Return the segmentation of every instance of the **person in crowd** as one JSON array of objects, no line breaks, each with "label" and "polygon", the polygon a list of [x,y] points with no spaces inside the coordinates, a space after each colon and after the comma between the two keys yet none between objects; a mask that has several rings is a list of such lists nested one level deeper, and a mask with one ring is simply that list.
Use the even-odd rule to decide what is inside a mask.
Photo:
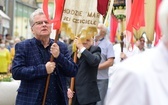
[{"label": "person in crowd", "polygon": [[101,101],[97,102],[97,104],[95,105],[104,105],[104,98],[106,94],[108,85],[108,71],[109,67],[113,65],[114,59],[115,58],[114,54],[113,45],[107,38],[107,29],[104,24],[100,24],[99,23],[98,28],[100,31],[99,30],[99,35],[97,35],[95,39],[98,41],[96,42],[95,42],[101,49],[101,61],[98,68],[97,81],[99,91],[101,99]]},{"label": "person in crowd", "polygon": [[162,0],[162,1],[159,8],[158,15],[160,28],[163,35],[158,45],[155,47],[146,51],[143,53],[138,54],[125,60],[114,67],[116,70],[110,78],[111,85],[108,88],[107,94],[106,96],[105,105],[168,105],[168,86],[167,82],[168,78],[168,48],[168,0]]},{"label": "person in crowd", "polygon": [[[15,56],[12,63],[12,70],[11,70],[13,78],[16,80],[21,80],[21,83],[19,87],[15,105],[42,105],[43,97],[46,84],[47,76],[50,75],[49,84],[47,94],[45,100],[45,105],[68,105],[67,90],[66,77],[69,76],[75,76],[77,72],[78,68],[76,64],[73,61],[70,55],[69,54],[67,46],[63,43],[59,41],[55,42],[54,41],[53,39],[50,39],[51,29],[51,24],[47,19],[42,9],[38,8],[40,9],[35,10],[30,16],[30,20],[29,21],[31,26],[31,30],[34,36],[32,39],[23,40],[15,45]],[[49,59],[53,58],[53,61]]]},{"label": "person in crowd", "polygon": [[67,93],[69,98],[72,98],[73,96],[73,105],[96,105],[96,102],[99,101],[100,101],[100,97],[98,88],[97,83],[97,76],[98,66],[101,60],[101,51],[100,47],[96,46],[93,46],[93,43],[94,41],[92,37],[85,37],[85,41],[83,37],[82,41],[81,38],[76,38],[74,41],[74,42],[77,47],[79,54],[77,54],[78,56],[77,62],[78,66],[78,72],[75,78],[75,83],[74,88],[75,86],[74,92],[71,90],[69,88]]},{"label": "person in crowd", "polygon": [[11,59],[9,50],[5,47],[5,41],[2,41],[0,44],[0,74],[7,74],[9,72],[11,65]]},{"label": "person in crowd", "polygon": [[9,51],[12,50],[10,49],[14,47],[14,40],[12,39],[7,42],[7,46],[6,46]]},{"label": "person in crowd", "polygon": [[140,52],[146,51],[145,50],[145,39],[142,35],[137,41],[137,47],[139,48]]},{"label": "person in crowd", "polygon": [[125,60],[125,59],[130,57],[136,54],[140,53],[140,51],[136,45],[133,45],[133,48],[132,46],[126,39],[126,31],[124,31],[123,34],[124,38],[123,39],[124,44],[123,45],[123,52],[121,52],[121,47],[120,43],[115,44],[113,47],[115,56],[114,63],[115,64],[119,63],[123,60]]},{"label": "person in crowd", "polygon": [[12,37],[8,32],[5,36],[5,40],[8,41],[12,39]]},{"label": "person in crowd", "polygon": [[73,40],[71,39],[69,39],[68,48],[69,51],[72,56],[73,50]]},{"label": "person in crowd", "polygon": [[12,41],[13,43],[13,44],[10,49],[11,58],[12,62],[15,54],[15,45],[21,41],[20,38],[16,38]]},{"label": "person in crowd", "polygon": [[20,42],[21,42],[21,39],[17,37],[15,38],[14,39],[14,45],[15,45]]}]

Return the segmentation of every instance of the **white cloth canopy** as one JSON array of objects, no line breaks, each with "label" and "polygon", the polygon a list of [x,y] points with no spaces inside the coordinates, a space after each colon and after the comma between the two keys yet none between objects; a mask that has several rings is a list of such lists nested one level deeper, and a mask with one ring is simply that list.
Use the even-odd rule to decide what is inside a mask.
[{"label": "white cloth canopy", "polygon": [[2,24],[2,26],[6,28],[10,28],[9,24],[10,22],[10,17],[5,14],[1,9],[0,12],[0,24]]},{"label": "white cloth canopy", "polygon": [[10,17],[5,14],[1,9],[0,12],[0,16],[3,18],[10,20]]}]

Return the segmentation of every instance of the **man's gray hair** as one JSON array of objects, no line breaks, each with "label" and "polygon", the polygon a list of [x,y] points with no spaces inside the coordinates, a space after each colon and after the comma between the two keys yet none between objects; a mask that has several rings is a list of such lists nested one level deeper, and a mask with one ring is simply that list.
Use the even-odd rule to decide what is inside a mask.
[{"label": "man's gray hair", "polygon": [[108,31],[106,26],[102,23],[99,23],[98,25],[98,29],[99,29],[107,33],[107,31]]},{"label": "man's gray hair", "polygon": [[158,14],[159,24],[161,29],[162,35],[162,39],[165,43],[165,41],[168,42],[168,0],[162,0],[162,1],[159,8]]},{"label": "man's gray hair", "polygon": [[36,9],[30,16],[30,18],[29,21],[31,27],[34,23],[34,18],[36,15],[40,15],[44,14],[43,10],[40,8]]}]

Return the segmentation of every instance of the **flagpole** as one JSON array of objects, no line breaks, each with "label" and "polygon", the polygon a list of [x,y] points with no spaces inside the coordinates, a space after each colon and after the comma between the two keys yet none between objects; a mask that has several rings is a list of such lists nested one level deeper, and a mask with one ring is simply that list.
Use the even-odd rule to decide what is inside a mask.
[{"label": "flagpole", "polygon": [[108,18],[112,11],[114,0],[110,0],[111,2],[110,1],[110,6],[109,6],[107,14],[104,21],[104,24],[106,24],[108,20]]},{"label": "flagpole", "polygon": [[[50,78],[50,73],[47,77],[45,89],[43,98],[42,105],[45,105],[46,97],[48,89]],[[55,39],[54,42],[56,43],[58,41],[59,29],[58,29],[56,33]],[[54,56],[52,55],[51,54],[50,62],[53,62],[54,60]]]},{"label": "flagpole", "polygon": [[[71,81],[70,86],[71,91],[74,91],[75,78],[73,77],[72,76],[70,83]],[[76,64],[77,60],[77,51],[75,51],[74,55],[74,59],[73,59]],[[68,105],[72,105],[72,98],[69,98],[69,100]]]},{"label": "flagpole", "polygon": [[[120,37],[121,43],[120,41],[121,52],[123,52],[124,42],[123,40],[124,38],[123,32],[122,32]],[[121,62],[123,59],[124,58],[121,58]]]},{"label": "flagpole", "polygon": [[[45,105],[46,98],[49,84],[50,79],[50,75],[49,73],[47,77],[46,84],[44,94],[42,102],[42,105]],[[56,34],[54,41],[55,44],[57,42],[59,37],[58,36],[60,33],[60,29],[61,28],[57,29]],[[54,61],[54,57],[55,56],[51,55],[50,60],[50,62],[53,62]],[[64,10],[65,1],[66,0],[64,0],[63,4],[63,8]],[[63,10],[60,18],[60,22],[61,21],[63,12]],[[56,3],[56,2],[55,1],[55,3]]]}]

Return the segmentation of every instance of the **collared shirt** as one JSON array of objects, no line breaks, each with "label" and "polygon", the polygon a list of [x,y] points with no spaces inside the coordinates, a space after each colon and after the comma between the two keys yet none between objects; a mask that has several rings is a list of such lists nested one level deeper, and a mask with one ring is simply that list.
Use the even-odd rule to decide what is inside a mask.
[{"label": "collared shirt", "polygon": [[[54,71],[51,75],[50,73],[50,80],[48,88],[48,90],[46,98],[46,104],[44,105],[59,105],[58,102],[58,98],[60,95],[59,91],[60,91],[57,84],[58,84],[57,81],[58,83],[56,76],[57,76]],[[38,48],[41,54],[42,58],[42,59],[45,65],[48,61],[49,61],[51,56],[50,49],[51,45],[52,45],[51,41],[50,41],[48,46],[45,48],[43,46],[39,40],[36,40],[37,44],[38,44]],[[45,90],[45,86],[46,80],[45,78],[41,89],[41,90]],[[39,98],[38,100],[44,99],[43,98],[43,92],[45,91],[42,91],[42,95],[41,93],[38,98]],[[41,101],[38,102],[41,103]]]},{"label": "collared shirt", "polygon": [[[114,58],[115,57],[114,54],[113,45],[110,41],[105,38],[103,38],[99,40],[98,45],[101,49],[101,58],[102,58],[100,63],[106,62],[105,61],[109,58]],[[98,70],[97,79],[108,79],[108,68],[103,70]]]}]

